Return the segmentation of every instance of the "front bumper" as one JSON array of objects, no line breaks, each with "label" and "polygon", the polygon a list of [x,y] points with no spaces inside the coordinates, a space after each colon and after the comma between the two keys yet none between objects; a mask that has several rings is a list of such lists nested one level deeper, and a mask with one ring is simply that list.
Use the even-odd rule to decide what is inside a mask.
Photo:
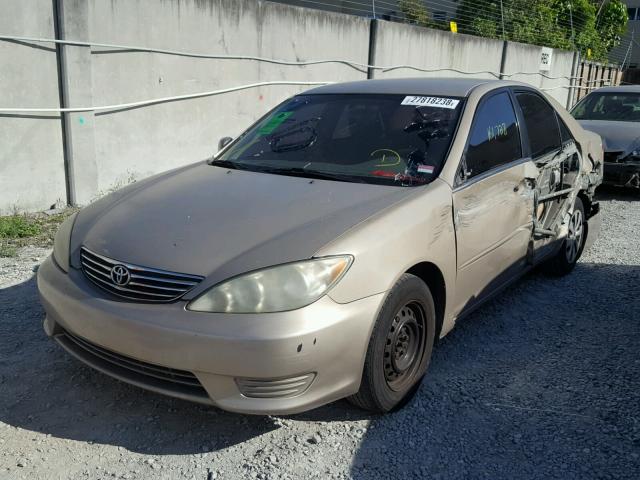
[{"label": "front bumper", "polygon": [[631,162],[627,163],[619,163],[605,162],[604,167],[604,171],[603,184],[607,185],[640,188],[640,163],[635,163]]},{"label": "front bumper", "polygon": [[[121,380],[164,394],[209,404],[231,411],[260,414],[287,414],[308,410],[354,393],[358,390],[370,333],[384,296],[380,294],[346,304],[338,304],[326,296],[309,306],[295,311],[269,314],[212,314],[186,311],[184,302],[165,304],[130,303],[109,298],[84,278],[80,271],[73,269],[67,275],[49,257],[38,270],[38,290],[46,313],[45,331],[76,357],[93,367]],[[295,382],[298,386],[302,377],[309,383],[302,392],[289,389],[290,397],[279,385]],[[261,385],[259,398],[241,393],[241,385]],[[279,392],[277,398],[270,398],[269,391]]]}]

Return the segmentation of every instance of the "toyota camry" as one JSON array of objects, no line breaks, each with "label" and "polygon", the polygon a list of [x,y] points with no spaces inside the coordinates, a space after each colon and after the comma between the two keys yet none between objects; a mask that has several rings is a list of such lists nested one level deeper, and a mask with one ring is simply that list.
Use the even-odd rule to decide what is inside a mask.
[{"label": "toyota camry", "polygon": [[363,408],[384,413],[404,403],[414,392],[427,371],[434,346],[457,322],[536,265],[555,275],[567,275],[598,232],[601,214],[593,192],[602,180],[603,153],[600,136],[586,131],[555,101],[529,85],[498,80],[417,78],[362,81],[322,86],[285,100],[235,139],[223,138],[213,158],[145,179],[98,200],[67,220],[58,231],[53,253],[38,270],[38,288],[46,313],[44,330],[74,357],[112,377],[153,391],[238,412],[272,414],[301,412],[344,397]]}]

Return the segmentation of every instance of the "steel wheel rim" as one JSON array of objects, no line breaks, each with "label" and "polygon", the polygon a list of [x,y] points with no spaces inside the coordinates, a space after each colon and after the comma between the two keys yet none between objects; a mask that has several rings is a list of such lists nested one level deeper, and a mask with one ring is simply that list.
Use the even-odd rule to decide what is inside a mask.
[{"label": "steel wheel rim", "polygon": [[565,245],[566,260],[570,263],[576,261],[582,242],[583,233],[584,229],[582,212],[576,208],[573,213],[569,222],[569,229]]},{"label": "steel wheel rim", "polygon": [[385,380],[389,388],[394,391],[402,391],[413,382],[415,372],[420,368],[424,354],[425,346],[426,322],[424,310],[417,301],[411,301],[401,307],[395,315],[386,337],[383,362]]}]

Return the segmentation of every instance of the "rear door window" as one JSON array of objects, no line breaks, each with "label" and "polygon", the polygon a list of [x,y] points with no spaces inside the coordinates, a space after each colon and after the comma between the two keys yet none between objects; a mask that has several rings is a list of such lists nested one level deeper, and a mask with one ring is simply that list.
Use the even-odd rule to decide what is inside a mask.
[{"label": "rear door window", "polygon": [[481,103],[475,115],[465,156],[465,160],[468,178],[474,177],[497,167],[522,158],[520,135],[516,117],[510,96],[507,92],[501,92],[488,98]]},{"label": "rear door window", "polygon": [[531,148],[531,155],[534,160],[556,150],[561,149],[561,138],[555,111],[548,103],[537,94],[526,92],[518,92],[516,97],[522,111],[526,127]]}]

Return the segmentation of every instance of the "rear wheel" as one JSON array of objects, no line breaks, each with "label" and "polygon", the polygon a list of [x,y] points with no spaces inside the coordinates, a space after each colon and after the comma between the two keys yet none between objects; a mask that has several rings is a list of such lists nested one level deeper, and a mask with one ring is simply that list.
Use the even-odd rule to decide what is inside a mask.
[{"label": "rear wheel", "polygon": [[377,318],[367,351],[360,390],[347,400],[359,407],[376,412],[387,412],[409,400],[425,373],[432,353],[436,324],[433,298],[429,289],[423,281],[414,275],[404,274],[390,292]]},{"label": "rear wheel", "polygon": [[573,212],[569,220],[568,231],[567,236],[563,242],[562,247],[555,256],[548,260],[545,266],[545,270],[552,275],[561,276],[568,274],[573,270],[582,253],[586,238],[587,228],[583,204],[578,196],[575,201]]}]

